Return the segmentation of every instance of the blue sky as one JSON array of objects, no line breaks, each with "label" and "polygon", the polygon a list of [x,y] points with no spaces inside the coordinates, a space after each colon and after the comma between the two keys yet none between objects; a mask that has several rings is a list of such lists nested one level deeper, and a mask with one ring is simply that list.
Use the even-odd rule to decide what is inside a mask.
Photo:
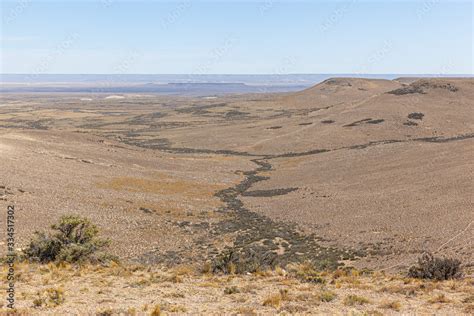
[{"label": "blue sky", "polygon": [[209,74],[226,73],[249,74],[324,73],[390,73],[473,74],[473,1],[445,1],[439,0],[407,1],[273,1],[121,1],[117,0],[79,1],[61,1],[7,0],[1,2],[2,27],[1,32],[1,73],[92,73]]}]

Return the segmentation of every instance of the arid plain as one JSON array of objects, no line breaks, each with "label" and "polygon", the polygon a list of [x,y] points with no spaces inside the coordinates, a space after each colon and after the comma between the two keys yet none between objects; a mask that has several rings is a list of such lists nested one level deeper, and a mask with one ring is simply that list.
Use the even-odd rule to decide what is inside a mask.
[{"label": "arid plain", "polygon": [[[48,285],[41,280],[23,283],[28,290],[18,305],[30,312],[84,311],[78,301],[88,300],[85,312],[99,311],[110,305],[113,312],[125,313],[134,307],[138,314],[151,312],[143,306],[162,304],[163,312],[192,313],[348,313],[352,311],[388,313],[419,311],[446,314],[472,312],[472,292],[473,243],[474,141],[474,79],[443,78],[382,80],[334,78],[301,92],[281,94],[254,94],[191,98],[152,95],[58,94],[2,94],[0,108],[0,208],[15,205],[18,248],[26,246],[34,231],[46,229],[64,214],[78,214],[90,218],[111,242],[111,250],[123,263],[142,267],[129,275],[153,269],[183,277],[184,283],[165,277],[166,289],[158,292],[147,289],[135,294],[129,303],[112,297],[129,290],[104,284],[91,284],[108,292],[103,302],[91,293],[82,293],[72,282],[81,283],[87,272],[60,281],[72,293],[60,307],[32,308],[32,293]],[[407,287],[415,284],[400,277],[425,251],[461,260],[466,274],[464,280],[434,285],[433,290],[447,295],[446,302],[430,301],[435,292],[407,298],[404,292],[381,291],[380,287],[398,282]],[[265,275],[225,277],[211,281],[179,268],[196,269],[221,253],[225,248],[271,259],[271,265],[279,268]],[[316,261],[321,268],[354,267],[361,271],[371,271],[372,279],[365,275],[356,283],[354,275],[345,275],[350,286],[330,284],[340,297],[327,303],[304,283],[285,277],[293,264]],[[370,301],[389,300],[384,303],[345,304],[344,295],[363,291]],[[227,282],[241,282],[240,301],[233,301],[224,294]],[[282,301],[277,304],[262,304],[264,297],[276,292]],[[45,274],[77,275],[73,267],[59,273],[50,266]],[[211,284],[197,293],[193,282]],[[22,273],[34,275],[41,267],[31,266]],[[398,308],[382,307],[393,301],[403,302]],[[252,283],[259,284],[253,294],[249,288]],[[301,300],[297,299],[303,292],[312,294]],[[225,296],[222,300],[212,301],[218,295]],[[91,275],[102,273],[90,268]],[[106,273],[114,283],[113,272]],[[3,216],[0,225],[6,226]]]}]

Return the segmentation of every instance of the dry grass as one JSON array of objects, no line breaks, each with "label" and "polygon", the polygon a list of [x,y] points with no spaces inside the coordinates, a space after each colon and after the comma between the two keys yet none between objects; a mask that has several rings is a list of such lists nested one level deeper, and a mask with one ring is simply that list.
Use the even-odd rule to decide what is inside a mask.
[{"label": "dry grass", "polygon": [[344,305],[348,306],[363,305],[370,303],[369,299],[366,298],[361,296],[355,295],[349,295],[345,297],[344,301]]},{"label": "dry grass", "polygon": [[298,264],[290,264],[288,267],[289,272],[297,278],[304,282],[318,283],[323,284],[326,282],[326,279],[323,277],[324,273],[317,271],[313,265],[309,262],[305,262]]},{"label": "dry grass", "polygon": [[270,306],[278,309],[279,308],[280,308],[282,301],[282,295],[279,293],[275,293],[277,294],[272,294],[266,297],[263,302],[262,305],[265,306]]},{"label": "dry grass", "polygon": [[[473,310],[473,295],[470,280],[461,280],[437,282],[407,279],[400,276],[368,275],[348,271],[318,272],[320,276],[332,281],[325,284],[306,282],[292,272],[281,269],[248,275],[216,275],[200,272],[192,266],[178,266],[172,269],[116,264],[108,266],[39,265],[19,263],[16,268],[22,280],[17,282],[18,296],[18,308],[26,310],[30,314],[58,314],[86,309],[88,314],[158,315],[162,313],[182,313],[202,314],[217,313],[250,315],[280,312],[290,313],[317,313],[323,310],[328,313],[335,313],[348,307],[363,310],[369,315],[378,315],[393,311],[405,313],[420,307],[429,312],[451,314],[468,313]],[[356,279],[362,284],[373,284],[373,289],[359,289],[352,286]],[[413,290],[417,290],[417,295],[405,295]],[[42,285],[45,277],[49,280],[49,285]],[[303,267],[302,271],[313,273],[310,269]],[[79,302],[88,302],[86,307]],[[379,302],[371,307],[370,302]],[[343,286],[338,288],[337,281]],[[382,290],[376,290],[383,284]],[[130,300],[122,300],[125,296]]]},{"label": "dry grass", "polygon": [[322,290],[318,295],[319,300],[322,302],[330,302],[336,299],[337,295],[335,292],[327,290]]},{"label": "dry grass", "polygon": [[474,303],[474,295],[471,295],[467,297],[462,300],[462,302],[467,304]]},{"label": "dry grass", "polygon": [[181,265],[176,267],[171,270],[171,273],[166,280],[176,283],[181,283],[185,277],[189,277],[194,275],[196,273],[196,269],[191,266],[187,265]]},{"label": "dry grass", "polygon": [[37,296],[33,301],[33,306],[36,307],[55,307],[60,305],[65,302],[64,291],[62,288],[47,288],[47,289],[39,291],[37,291],[36,296]]},{"label": "dry grass", "polygon": [[432,304],[437,303],[441,303],[441,304],[453,302],[449,298],[448,299],[444,293],[443,294],[439,294],[429,299],[428,302]]},{"label": "dry grass", "polygon": [[272,294],[266,297],[263,302],[262,306],[271,306],[275,308],[280,308],[281,305],[283,301],[289,301],[290,299],[289,293],[288,289],[280,289],[279,293]]},{"label": "dry grass", "polygon": [[380,308],[386,309],[390,309],[396,311],[400,311],[400,310],[402,306],[400,302],[398,301],[387,301],[380,304]]},{"label": "dry grass", "polygon": [[471,315],[474,314],[474,304],[470,304],[468,305],[465,307],[464,307],[463,311],[467,314]]},{"label": "dry grass", "polygon": [[171,312],[172,313],[185,313],[187,312],[187,308],[185,306],[176,304],[173,304],[169,306],[164,310]]},{"label": "dry grass", "polygon": [[238,307],[236,311],[236,312],[238,315],[247,316],[252,316],[257,315],[257,314],[254,308],[248,307]]},{"label": "dry grass", "polygon": [[239,288],[235,286],[230,286],[232,287],[226,287],[224,290],[224,294],[230,295],[233,294],[240,293],[240,292]]}]

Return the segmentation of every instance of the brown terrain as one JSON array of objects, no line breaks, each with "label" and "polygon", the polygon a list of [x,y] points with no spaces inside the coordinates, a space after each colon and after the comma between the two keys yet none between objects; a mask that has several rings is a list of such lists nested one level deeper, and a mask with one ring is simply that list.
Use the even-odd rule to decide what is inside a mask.
[{"label": "brown terrain", "polygon": [[[160,305],[161,313],[238,314],[310,313],[331,314],[365,313],[370,314],[468,314],[473,312],[474,221],[474,79],[416,79],[381,80],[332,78],[299,93],[234,95],[211,98],[182,98],[156,95],[2,94],[0,106],[0,209],[15,205],[16,247],[25,248],[34,231],[46,229],[64,214],[78,214],[90,218],[111,241],[111,252],[120,258],[122,265],[105,267],[44,266],[19,264],[17,307],[26,313],[75,314],[98,313],[149,314]],[[427,252],[462,260],[465,274],[462,280],[435,282],[408,279],[403,275],[422,253]],[[259,274],[221,275],[195,272],[227,248],[269,259],[270,270]],[[288,272],[305,270],[307,261],[334,272],[322,272],[327,285],[303,282]],[[61,288],[66,300],[58,306],[33,307],[34,295],[48,288]],[[6,227],[5,216],[0,217],[0,226]],[[7,247],[1,246],[0,255],[5,255]],[[342,273],[344,267],[358,269]]]}]

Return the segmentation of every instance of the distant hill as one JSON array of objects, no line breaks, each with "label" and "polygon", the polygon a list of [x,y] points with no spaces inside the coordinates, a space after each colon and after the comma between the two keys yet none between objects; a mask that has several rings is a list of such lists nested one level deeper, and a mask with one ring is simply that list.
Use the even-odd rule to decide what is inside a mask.
[{"label": "distant hill", "polygon": [[24,84],[3,84],[0,88],[0,92],[7,93],[155,93],[168,95],[201,96],[229,94],[256,93],[269,93],[298,91],[308,87],[305,85],[249,85],[242,83],[172,83],[162,84],[148,83],[144,84],[114,83],[81,84],[73,83],[71,84],[36,84],[32,85]]}]

